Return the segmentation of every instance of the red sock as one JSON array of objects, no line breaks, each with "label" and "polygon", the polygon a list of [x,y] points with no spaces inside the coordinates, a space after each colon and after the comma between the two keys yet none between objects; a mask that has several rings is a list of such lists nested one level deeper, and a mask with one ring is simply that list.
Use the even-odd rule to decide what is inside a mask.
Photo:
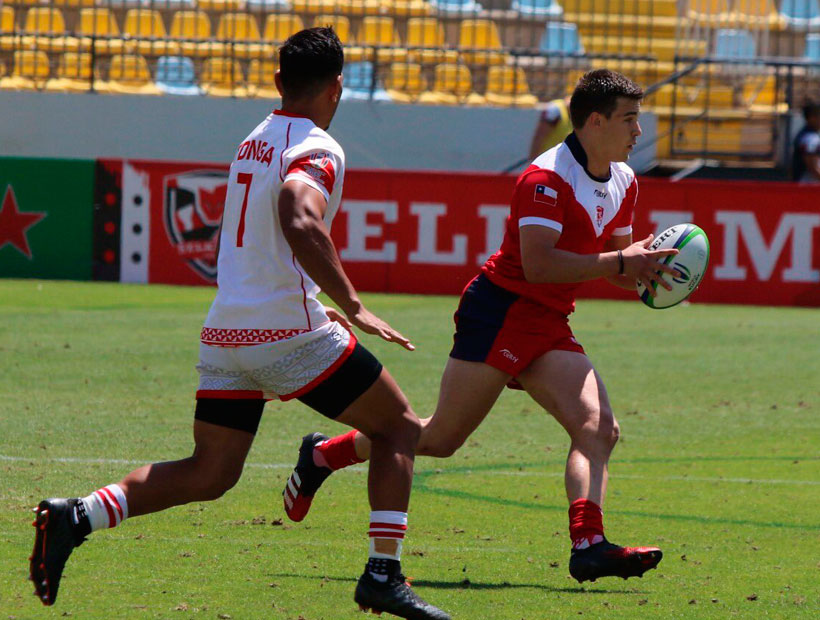
[{"label": "red sock", "polygon": [[318,444],[314,449],[314,461],[317,465],[326,466],[335,471],[346,467],[352,465],[363,462],[356,454],[355,449],[355,437],[358,432],[354,429],[347,433],[327,440]]},{"label": "red sock", "polygon": [[602,521],[603,517],[602,509],[592,501],[582,498],[571,503],[569,509],[569,528],[572,541],[573,549],[583,549],[602,541],[604,537],[603,525]]}]

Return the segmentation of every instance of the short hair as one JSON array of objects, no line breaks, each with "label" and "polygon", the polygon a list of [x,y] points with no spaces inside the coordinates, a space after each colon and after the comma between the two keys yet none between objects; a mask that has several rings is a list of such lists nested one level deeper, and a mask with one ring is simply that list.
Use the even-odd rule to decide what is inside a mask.
[{"label": "short hair", "polygon": [[810,100],[806,101],[803,107],[803,115],[806,120],[810,117],[820,115],[820,103]]},{"label": "short hair", "polygon": [[342,73],[344,61],[344,55],[341,42],[332,27],[316,27],[302,30],[289,37],[279,50],[279,61],[282,86],[287,96],[296,99],[310,98],[318,94]]},{"label": "short hair", "polygon": [[622,74],[606,69],[598,69],[586,73],[579,80],[574,90],[570,103],[570,115],[573,127],[577,129],[582,128],[591,114],[597,112],[609,118],[617,106],[617,99],[621,97],[641,101],[644,96],[644,92],[640,86]]}]

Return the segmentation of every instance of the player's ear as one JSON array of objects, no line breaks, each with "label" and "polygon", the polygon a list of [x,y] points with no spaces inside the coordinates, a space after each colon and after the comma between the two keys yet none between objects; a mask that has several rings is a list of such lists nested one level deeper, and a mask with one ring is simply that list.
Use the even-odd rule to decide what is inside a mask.
[{"label": "player's ear", "polygon": [[338,103],[341,97],[343,86],[343,76],[341,73],[331,84],[330,92],[331,98],[334,103]]},{"label": "player's ear", "polygon": [[284,95],[281,77],[281,71],[277,69],[274,76],[274,80],[276,88],[280,95],[280,97]]}]

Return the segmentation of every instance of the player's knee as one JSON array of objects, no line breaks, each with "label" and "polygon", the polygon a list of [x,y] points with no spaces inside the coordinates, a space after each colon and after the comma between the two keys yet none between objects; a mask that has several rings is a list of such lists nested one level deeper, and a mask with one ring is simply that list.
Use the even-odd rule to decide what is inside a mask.
[{"label": "player's knee", "polygon": [[420,420],[410,408],[406,407],[399,415],[391,417],[389,422],[375,432],[375,436],[370,439],[380,439],[388,442],[394,445],[408,447],[414,450],[418,443],[421,433],[422,426]]},{"label": "player's knee", "polygon": [[615,446],[620,436],[619,426],[610,408],[606,406],[589,410],[583,422],[572,435],[575,442],[592,451],[610,453]]},{"label": "player's knee", "polygon": [[242,469],[241,465],[218,463],[212,462],[199,467],[201,474],[198,478],[198,493],[200,501],[209,501],[217,499],[221,497],[236,485],[242,474]]},{"label": "player's knee", "polygon": [[419,445],[418,454],[440,458],[449,458],[463,445],[464,441],[459,437],[454,437],[438,436],[438,437],[423,438]]},{"label": "player's knee", "polygon": [[610,435],[610,449],[614,449],[615,445],[616,445],[620,438],[620,427],[618,422],[613,416],[613,423]]}]

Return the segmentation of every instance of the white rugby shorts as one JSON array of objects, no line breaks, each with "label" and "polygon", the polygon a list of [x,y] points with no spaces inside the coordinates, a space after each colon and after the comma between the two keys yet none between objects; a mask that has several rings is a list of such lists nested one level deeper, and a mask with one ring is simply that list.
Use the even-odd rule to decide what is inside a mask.
[{"label": "white rugby shorts", "polygon": [[223,347],[200,343],[200,359],[196,368],[200,375],[196,398],[273,399],[290,400],[310,391],[335,371],[351,353],[356,344],[356,337],[338,322],[331,321],[310,332],[274,342],[238,347]]}]

